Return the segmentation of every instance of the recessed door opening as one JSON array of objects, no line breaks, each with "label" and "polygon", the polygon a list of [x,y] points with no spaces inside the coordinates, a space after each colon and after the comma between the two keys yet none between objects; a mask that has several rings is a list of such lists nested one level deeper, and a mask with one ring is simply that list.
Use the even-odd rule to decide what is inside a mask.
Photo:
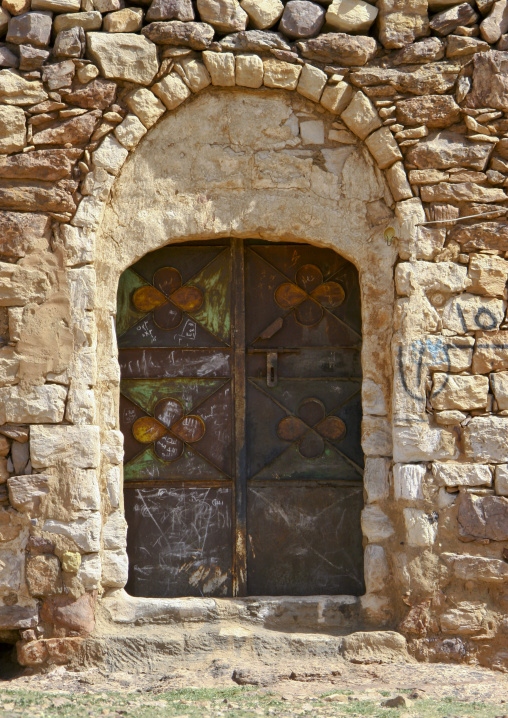
[{"label": "recessed door opening", "polygon": [[124,272],[119,283],[117,325],[121,379],[120,422],[125,438],[124,491],[128,529],[129,581],[126,588],[131,595],[148,597],[360,594],[364,592],[360,513],[363,506],[361,424],[361,313],[359,281],[355,267],[332,250],[301,244],[234,239],[171,245],[148,254]]}]

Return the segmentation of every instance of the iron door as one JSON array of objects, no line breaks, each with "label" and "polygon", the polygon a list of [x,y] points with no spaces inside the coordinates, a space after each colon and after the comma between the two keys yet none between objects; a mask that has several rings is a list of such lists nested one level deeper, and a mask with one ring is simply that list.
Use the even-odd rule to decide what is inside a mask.
[{"label": "iron door", "polygon": [[123,273],[119,286],[117,324],[121,377],[120,421],[125,440],[124,479],[125,508],[128,525],[129,582],[126,589],[134,595],[151,597],[252,595],[359,594],[363,591],[362,540],[359,520],[363,499],[360,439],[361,339],[359,282],[355,268],[332,251],[306,245],[235,240],[174,245],[149,254]]}]

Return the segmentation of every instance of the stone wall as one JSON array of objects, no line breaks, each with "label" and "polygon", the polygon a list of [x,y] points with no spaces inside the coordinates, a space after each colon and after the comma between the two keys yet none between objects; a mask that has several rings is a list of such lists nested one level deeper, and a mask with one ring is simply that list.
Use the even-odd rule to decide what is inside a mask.
[{"label": "stone wall", "polygon": [[391,0],[334,0],[333,4],[274,0],[161,0],[124,4],[122,0],[3,0],[0,20],[0,210],[0,637],[17,643],[22,664],[66,663],[93,628],[97,598],[120,593],[126,579],[125,529],[121,493],[122,436],[118,430],[118,370],[114,325],[116,283],[120,272],[145,253],[171,241],[233,235],[306,241],[335,248],[360,268],[364,317],[363,388],[366,507],[363,516],[367,594],[361,599],[362,626],[397,628],[420,659],[471,661],[506,669],[508,625],[508,326],[505,322],[508,267],[507,177],[508,171],[507,1]]}]

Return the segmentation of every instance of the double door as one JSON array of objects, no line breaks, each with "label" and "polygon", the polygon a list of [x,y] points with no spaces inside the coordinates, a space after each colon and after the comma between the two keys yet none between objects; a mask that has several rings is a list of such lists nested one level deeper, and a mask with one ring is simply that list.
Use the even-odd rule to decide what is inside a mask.
[{"label": "double door", "polygon": [[363,500],[360,436],[361,408],[361,336],[359,283],[355,268],[331,250],[296,244],[235,239],[172,245],[146,255],[122,275],[118,296],[117,330],[121,371],[121,426],[125,439],[124,480],[125,511],[128,524],[129,592],[134,595],[156,597],[189,596],[359,594],[363,591],[362,543],[360,516]]}]

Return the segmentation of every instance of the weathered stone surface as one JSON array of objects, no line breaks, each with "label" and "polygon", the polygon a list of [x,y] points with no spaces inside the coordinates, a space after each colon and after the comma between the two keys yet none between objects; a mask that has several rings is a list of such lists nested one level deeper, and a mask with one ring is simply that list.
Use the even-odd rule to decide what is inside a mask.
[{"label": "weathered stone surface", "polygon": [[76,468],[97,468],[99,461],[100,452],[99,429],[95,426],[62,426],[33,426],[31,430],[30,445],[32,467],[37,468],[45,468],[51,466],[60,461],[73,463]]},{"label": "weathered stone surface", "polygon": [[264,69],[264,77],[263,81],[265,86],[275,88],[290,90],[296,89],[299,77],[302,70],[301,66],[296,65],[275,59],[271,58],[263,61]]},{"label": "weathered stone surface", "polygon": [[419,192],[423,202],[459,202],[466,201],[489,202],[501,202],[508,199],[504,190],[500,188],[490,187],[483,187],[473,182],[455,183],[440,182],[436,185],[423,186]]},{"label": "weathered stone surface", "polygon": [[473,292],[484,295],[497,296],[503,296],[508,276],[508,261],[499,257],[480,254],[470,254],[469,273],[472,283],[469,289]]},{"label": "weathered stone surface", "polygon": [[99,554],[89,554],[81,557],[81,562],[78,570],[77,577],[87,591],[91,591],[97,589],[101,578],[102,568],[101,558]]},{"label": "weathered stone surface", "polygon": [[126,33],[137,32],[141,29],[143,22],[143,12],[141,8],[128,7],[113,13],[109,13],[104,17],[103,24],[103,31],[111,33]]},{"label": "weathered stone surface", "polygon": [[320,62],[339,62],[346,66],[359,66],[364,65],[375,56],[377,49],[377,44],[374,38],[366,36],[354,36],[344,33],[326,33],[317,38],[297,43],[297,46],[303,57]]},{"label": "weathered stone surface", "polygon": [[[411,187],[408,181],[403,162],[398,161],[385,171],[385,175],[391,192],[393,197],[396,202],[411,198],[413,194]],[[432,249],[428,250],[428,243],[424,240],[433,238],[432,231],[428,228],[423,228],[425,231],[423,238],[420,230],[417,252],[417,258],[432,258],[434,253]],[[442,241],[436,250],[444,245],[444,236]]]},{"label": "weathered stone surface", "polygon": [[464,452],[467,457],[476,460],[503,463],[508,461],[508,446],[506,442],[506,433],[508,426],[508,419],[504,417],[490,416],[483,417],[474,417],[463,430],[463,434]]},{"label": "weathered stone surface", "polygon": [[85,44],[85,34],[83,29],[79,27],[75,27],[70,29],[61,31],[57,36],[55,40],[53,53],[57,57],[79,58],[84,54]]},{"label": "weathered stone surface", "polygon": [[379,457],[367,457],[365,463],[364,480],[364,484],[368,502],[371,503],[382,500],[387,499],[389,494],[389,483],[388,479],[390,464],[390,459]]},{"label": "weathered stone surface", "polygon": [[82,635],[86,635],[92,632],[95,626],[94,611],[94,602],[91,594],[84,594],[76,600],[68,596],[54,596],[47,599],[43,602],[41,610],[41,617],[43,621],[47,622],[70,631],[76,632]]},{"label": "weathered stone surface", "polygon": [[[30,10],[31,3],[30,0],[3,0],[2,5],[2,9],[5,14],[10,13],[10,15],[19,15],[24,13]],[[6,31],[6,26],[1,28],[2,33]]]},{"label": "weathered stone surface", "polygon": [[57,423],[63,420],[64,405],[67,392],[64,387],[53,384],[49,384],[41,386],[36,386],[29,389],[23,389],[18,386],[6,388],[0,388],[0,423]]},{"label": "weathered stone surface", "polygon": [[77,573],[81,565],[81,555],[79,552],[69,551],[64,551],[61,556],[61,563],[63,571],[69,573]]},{"label": "weathered stone surface", "polygon": [[[37,179],[49,181],[55,181],[69,177],[75,161],[79,156],[80,152],[75,150],[51,149],[53,150],[36,150],[32,152],[14,155],[9,157],[0,157],[0,178],[19,179]],[[29,231],[29,226],[37,226],[44,221],[32,215],[14,215],[13,219],[26,222],[26,230]],[[4,253],[2,249],[4,240],[0,240],[0,253]],[[2,222],[0,216],[0,228]]]},{"label": "weathered stone surface", "polygon": [[264,70],[263,63],[260,57],[253,55],[246,55],[238,54],[236,57],[236,66],[235,73],[237,85],[252,88],[259,88],[263,83]]},{"label": "weathered stone surface", "polygon": [[102,555],[102,584],[104,587],[117,588],[121,588],[127,583],[128,575],[128,559],[125,550],[105,550]]},{"label": "weathered stone surface", "polygon": [[44,83],[48,86],[50,90],[57,90],[66,87],[70,87],[75,74],[75,65],[70,59],[62,62],[50,65],[43,68],[42,75]]},{"label": "weathered stone surface", "polygon": [[22,570],[24,562],[24,554],[18,549],[13,550],[2,547],[0,551],[0,594],[4,595],[20,589],[22,578]]},{"label": "weathered stone surface", "polygon": [[71,143],[74,145],[85,144],[90,138],[101,115],[100,111],[96,110],[68,119],[53,127],[34,133],[33,138],[34,145],[62,145],[66,143]]},{"label": "weathered stone surface", "polygon": [[59,93],[64,101],[85,109],[92,109],[103,110],[115,101],[116,93],[116,83],[110,80],[106,80],[101,78],[96,78],[84,85],[76,84],[69,90],[64,89]]},{"label": "weathered stone surface", "polygon": [[25,268],[18,265],[6,264],[0,267],[0,306],[23,306],[31,301],[40,301],[44,300],[49,289],[49,284],[46,274],[36,269],[30,268]]},{"label": "weathered stone surface", "polygon": [[385,417],[365,415],[362,421],[362,446],[364,453],[368,456],[390,456],[392,449],[392,440],[391,431],[389,423]]},{"label": "weathered stone surface", "polygon": [[320,102],[325,108],[334,114],[340,114],[346,109],[353,95],[353,89],[347,82],[340,82],[336,85],[329,85],[325,87]]},{"label": "weathered stone surface", "polygon": [[257,30],[247,30],[229,35],[220,41],[220,45],[223,50],[230,51],[230,50],[250,52],[264,52],[273,49],[287,51],[291,51],[291,47],[282,34],[275,32],[264,32]]},{"label": "weathered stone surface", "polygon": [[173,110],[190,96],[191,91],[178,75],[173,73],[165,77],[159,82],[152,86],[152,90],[162,101],[168,110]]},{"label": "weathered stone surface", "polygon": [[364,559],[364,572],[366,588],[367,593],[373,593],[381,591],[385,588],[390,574],[388,562],[385,550],[380,546],[370,544],[365,548]]},{"label": "weathered stone surface", "polygon": [[449,35],[447,42],[446,56],[449,58],[470,56],[478,52],[485,52],[490,50],[490,46],[485,42],[476,38],[463,37],[455,35]]},{"label": "weathered stone surface", "polygon": [[126,537],[127,525],[122,511],[116,511],[109,515],[103,529],[103,536],[104,548],[109,550],[124,549],[126,546]]},{"label": "weathered stone surface", "polygon": [[10,19],[7,34],[6,41],[18,45],[27,43],[39,47],[46,47],[49,43],[51,31],[52,23],[51,17],[47,14],[35,12],[29,12]]},{"label": "weathered stone surface", "polygon": [[257,29],[261,30],[269,28],[273,26],[281,16],[284,10],[284,6],[280,0],[241,0],[240,4],[243,10],[248,14],[250,23]]},{"label": "weathered stone surface", "polygon": [[204,51],[202,55],[209,76],[209,80],[207,84],[209,84],[210,78],[213,85],[220,86],[235,86],[235,56],[231,53],[217,53]]},{"label": "weathered stone surface", "polygon": [[4,630],[15,629],[20,629],[24,630],[37,627],[38,619],[38,606],[28,607],[17,605],[8,606],[3,604],[0,608],[0,629]]},{"label": "weathered stone surface", "polygon": [[496,466],[495,473],[495,490],[497,495],[508,497],[508,465],[505,464]]},{"label": "weathered stone surface", "polygon": [[459,376],[436,372],[433,376],[433,385],[430,400],[434,409],[441,411],[453,409],[457,409],[465,411],[476,409],[486,408],[488,399],[489,382],[487,377],[483,376]]},{"label": "weathered stone surface", "polygon": [[322,93],[327,81],[327,75],[322,71],[307,63],[303,67],[300,77],[297,88],[298,93],[316,102],[320,100]]},{"label": "weathered stone surface", "polygon": [[508,498],[495,496],[478,496],[468,493],[464,493],[459,496],[458,507],[458,519],[461,535],[469,537],[499,541],[508,541]]},{"label": "weathered stone surface", "polygon": [[107,78],[128,81],[147,86],[154,78],[158,70],[157,50],[154,44],[146,38],[132,33],[117,33],[113,34],[95,33],[88,33],[87,38],[88,55],[96,61],[103,75]]},{"label": "weathered stone surface", "polygon": [[325,10],[320,6],[308,0],[289,0],[285,6],[284,11],[279,26],[279,30],[292,39],[297,39],[313,37],[317,35],[324,23],[325,17]]},{"label": "weathered stone surface", "polygon": [[393,471],[394,498],[400,500],[421,500],[424,498],[423,491],[423,483],[426,472],[426,466],[421,464],[395,464]]},{"label": "weathered stone surface", "polygon": [[102,22],[102,16],[100,12],[96,11],[85,11],[87,12],[71,13],[58,15],[54,20],[53,29],[56,33],[76,27],[80,27],[85,31],[91,31],[100,29]]},{"label": "weathered stone surface", "polygon": [[486,618],[486,608],[484,603],[478,602],[468,602],[464,601],[459,603],[456,608],[450,608],[441,615],[440,622],[441,630],[445,633],[464,635],[468,635],[476,633],[484,629],[484,622]]},{"label": "weathered stone surface", "polygon": [[439,34],[444,35],[448,35],[459,26],[467,25],[475,21],[478,17],[475,11],[471,5],[467,3],[462,3],[434,15],[430,23],[430,28]]},{"label": "weathered stone surface", "polygon": [[501,222],[494,222],[479,222],[472,225],[466,225],[458,224],[450,231],[450,238],[462,245],[464,251],[468,252],[477,250],[490,249],[498,249],[502,251],[508,251],[508,224]]},{"label": "weathered stone surface", "polygon": [[[392,133],[388,127],[384,127],[370,134],[366,139],[365,143],[375,160],[380,169],[385,169],[392,166],[396,162],[402,159],[402,155]],[[342,114],[343,119],[345,113]]]},{"label": "weathered stone surface", "polygon": [[7,480],[10,501],[12,506],[21,512],[34,515],[38,512],[41,498],[49,493],[49,477],[44,474],[35,474],[31,475],[13,476]]},{"label": "weathered stone surface", "polygon": [[508,369],[508,331],[481,331],[477,333],[477,339],[472,362],[472,368],[473,372],[481,374],[493,371],[499,371]]},{"label": "weathered stone surface", "polygon": [[393,65],[425,63],[440,60],[444,57],[445,48],[443,41],[435,37],[431,37],[414,43],[410,43],[397,52],[391,55],[391,60]]},{"label": "weathered stone surface", "polygon": [[0,66],[4,67],[13,68],[18,67],[19,63],[18,57],[5,46],[0,48]]},{"label": "weathered stone surface", "polygon": [[19,641],[16,645],[18,662],[24,666],[38,666],[45,663],[52,665],[63,665],[67,664],[76,658],[84,638],[73,637],[71,638],[57,638],[36,640],[26,643]]},{"label": "weathered stone surface", "polygon": [[500,411],[508,410],[508,372],[498,372],[490,375],[490,380],[493,392]]},{"label": "weathered stone surface", "polygon": [[403,512],[406,530],[406,541],[409,546],[424,547],[433,545],[437,535],[438,526],[436,514],[427,514],[425,511],[413,508],[405,508]]},{"label": "weathered stone surface", "polygon": [[409,426],[395,426],[393,431],[394,446],[393,457],[396,462],[404,463],[421,461],[446,460],[456,458],[458,452],[454,433],[446,429],[432,428],[424,424]]},{"label": "weathered stone surface", "polygon": [[438,462],[433,462],[432,467],[432,472],[436,483],[440,486],[447,486],[451,487],[462,486],[492,486],[492,476],[490,468],[486,465],[480,464],[466,464],[451,462],[444,463]]},{"label": "weathered stone surface", "polygon": [[495,44],[508,29],[508,0],[497,0],[493,5],[489,15],[480,23],[480,34],[485,41],[491,44]]},{"label": "weathered stone surface", "polygon": [[479,53],[474,56],[474,66],[472,92],[467,99],[468,106],[480,108],[487,107],[508,111],[508,81],[507,77],[508,65],[508,52],[489,51],[491,52]]},{"label": "weathered stone surface", "polygon": [[428,293],[438,292],[448,294],[460,292],[467,288],[470,283],[467,273],[467,268],[452,262],[441,262],[437,263],[429,262],[401,262],[396,266],[395,278],[397,294],[409,296],[415,287],[420,286]]},{"label": "weathered stone surface", "polygon": [[434,128],[446,127],[458,121],[460,116],[460,109],[453,97],[449,96],[433,95],[428,96],[403,100],[396,103],[397,111],[397,121],[407,126],[414,126],[425,124],[427,127]]},{"label": "weathered stone surface", "polygon": [[394,528],[387,515],[376,505],[369,505],[363,509],[361,519],[362,527],[362,531],[364,535],[370,543],[386,540],[394,534]]},{"label": "weathered stone surface", "polygon": [[93,162],[96,168],[103,168],[109,173],[116,176],[119,172],[128,155],[128,151],[119,143],[115,137],[108,135],[103,141],[100,146],[93,154]]},{"label": "weathered stone surface", "polygon": [[[361,88],[374,87],[380,85],[392,87],[395,91],[417,95],[437,95],[447,92],[453,88],[457,80],[457,75],[460,69],[459,65],[452,62],[432,63],[415,67],[388,68],[378,67],[363,68],[351,73],[351,82]],[[386,95],[386,89],[381,94]]]},{"label": "weathered stone surface", "polygon": [[31,10],[45,10],[57,13],[79,12],[81,8],[80,0],[31,0]]},{"label": "weathered stone surface", "polygon": [[146,134],[147,130],[140,120],[134,114],[126,116],[122,123],[119,124],[115,129],[115,135],[119,141],[126,149],[130,150],[134,149],[145,134]]},{"label": "weathered stone surface", "polygon": [[7,69],[5,70],[0,70],[0,98],[5,104],[12,105],[29,105],[44,101],[48,97],[41,82],[37,81],[29,81],[11,70]]},{"label": "weathered stone surface", "polygon": [[241,31],[245,30],[248,20],[248,15],[241,7],[237,0],[197,0],[197,8],[202,21],[211,25],[218,31],[222,33]]},{"label": "weathered stone surface", "polygon": [[381,126],[381,121],[375,107],[368,97],[363,92],[358,91],[348,106],[341,114],[342,119],[351,131],[363,140],[372,132]]},{"label": "weathered stone surface", "polygon": [[341,31],[349,33],[367,33],[374,22],[378,14],[378,9],[372,4],[358,0],[334,0],[329,6],[326,13],[326,21],[328,25]]},{"label": "weathered stone surface", "polygon": [[207,48],[213,40],[214,30],[212,26],[206,23],[192,22],[168,21],[170,22],[153,22],[143,28],[142,33],[153,42],[157,44],[168,45],[175,45],[187,47],[196,50],[203,50]]},{"label": "weathered stone surface", "polygon": [[443,327],[459,334],[464,334],[469,331],[493,330],[498,329],[504,317],[506,305],[501,299],[480,297],[482,296],[465,293],[460,296],[449,301],[445,306],[443,312]]},{"label": "weathered stone surface", "polygon": [[137,115],[147,129],[153,126],[157,120],[165,113],[165,106],[149,89],[141,88],[129,93],[126,98],[126,102],[130,110]]},{"label": "weathered stone surface", "polygon": [[450,569],[453,577],[460,580],[467,581],[472,581],[493,584],[503,583],[508,580],[508,564],[501,560],[479,556],[448,553],[444,553],[440,556]]},{"label": "weathered stone surface", "polygon": [[78,548],[85,552],[92,552],[96,553],[100,550],[101,518],[99,512],[84,512],[84,515],[70,522],[59,521],[51,519],[44,522],[42,529],[45,532],[64,536],[72,540]]},{"label": "weathered stone surface", "polygon": [[146,16],[147,21],[171,20],[188,21],[194,20],[194,12],[191,0],[152,0]]},{"label": "weathered stone surface", "polygon": [[0,153],[6,154],[22,150],[26,142],[26,129],[24,112],[21,108],[10,106],[0,106]]},{"label": "weathered stone surface", "polygon": [[42,596],[60,593],[62,587],[61,580],[60,562],[56,556],[43,554],[27,558],[26,569],[26,579],[30,593],[34,596]]},{"label": "weathered stone surface", "polygon": [[41,67],[44,62],[46,61],[50,54],[48,50],[33,47],[30,45],[19,45],[19,69],[25,71],[35,70]]},{"label": "weathered stone surface", "polygon": [[379,13],[379,38],[384,47],[390,49],[401,48],[413,42],[416,38],[423,37],[430,34],[429,27],[427,0],[380,0],[378,5]]}]

